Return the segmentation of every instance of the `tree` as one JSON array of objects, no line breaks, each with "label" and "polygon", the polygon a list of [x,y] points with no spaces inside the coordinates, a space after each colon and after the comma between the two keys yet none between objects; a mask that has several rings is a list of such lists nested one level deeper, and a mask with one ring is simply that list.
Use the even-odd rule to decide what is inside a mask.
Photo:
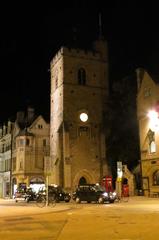
[{"label": "tree", "polygon": [[108,104],[108,109],[106,115],[107,116],[106,121],[107,151],[107,156],[108,162],[112,170],[112,174],[115,179],[117,170],[116,169],[117,161],[122,161],[122,163],[127,165],[131,171],[138,163],[139,157],[139,145],[138,130],[138,126],[136,112],[136,79],[134,75],[132,75],[124,78],[119,81],[115,81],[112,85],[111,93]]}]

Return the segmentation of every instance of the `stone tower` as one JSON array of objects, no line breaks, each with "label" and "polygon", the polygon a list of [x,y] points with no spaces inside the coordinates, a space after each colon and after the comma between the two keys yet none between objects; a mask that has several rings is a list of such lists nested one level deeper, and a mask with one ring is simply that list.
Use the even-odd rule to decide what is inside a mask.
[{"label": "stone tower", "polygon": [[48,182],[52,183],[59,184],[66,189],[72,189],[80,183],[93,183],[100,182],[103,176],[109,174],[106,159],[105,132],[105,120],[106,105],[108,94],[108,55],[106,42],[101,38],[93,44],[93,51],[86,51],[78,49],[71,49],[64,47],[62,47],[52,60],[50,65],[51,73],[51,99],[50,122],[50,146],[51,168],[51,175]]}]

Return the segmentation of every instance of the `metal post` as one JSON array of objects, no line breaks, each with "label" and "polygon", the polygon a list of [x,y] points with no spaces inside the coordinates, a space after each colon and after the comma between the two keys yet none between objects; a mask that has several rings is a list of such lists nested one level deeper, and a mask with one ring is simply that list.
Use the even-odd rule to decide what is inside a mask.
[{"label": "metal post", "polygon": [[117,180],[117,189],[116,190],[118,197],[122,197],[121,196],[122,188],[121,190],[122,186],[121,181]]},{"label": "metal post", "polygon": [[117,193],[119,197],[121,197],[122,189],[122,178],[123,174],[122,167],[122,163],[123,162],[119,161],[117,163]]},{"label": "metal post", "polygon": [[49,181],[49,177],[47,173],[46,180],[46,206],[50,205],[49,204],[49,193],[48,189]]}]

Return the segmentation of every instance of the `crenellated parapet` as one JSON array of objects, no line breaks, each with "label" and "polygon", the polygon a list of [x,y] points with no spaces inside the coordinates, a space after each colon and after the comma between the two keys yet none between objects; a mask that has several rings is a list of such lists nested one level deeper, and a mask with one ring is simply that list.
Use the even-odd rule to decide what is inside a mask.
[{"label": "crenellated parapet", "polygon": [[62,56],[68,56],[77,58],[93,60],[93,61],[97,61],[100,60],[100,54],[94,51],[89,51],[81,49],[77,49],[64,47],[61,47],[61,48],[54,57],[51,62],[51,66],[53,66],[59,61]]}]

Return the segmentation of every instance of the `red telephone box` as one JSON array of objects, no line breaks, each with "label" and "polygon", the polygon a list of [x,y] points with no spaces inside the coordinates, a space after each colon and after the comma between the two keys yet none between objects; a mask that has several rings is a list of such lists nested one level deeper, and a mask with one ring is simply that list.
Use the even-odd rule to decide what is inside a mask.
[{"label": "red telephone box", "polygon": [[122,192],[124,196],[129,196],[129,185],[127,184],[123,184],[122,187]]},{"label": "red telephone box", "polygon": [[112,178],[111,176],[105,176],[104,178],[103,176],[102,182],[102,186],[106,188],[104,189],[108,192],[112,192],[113,191]]}]

